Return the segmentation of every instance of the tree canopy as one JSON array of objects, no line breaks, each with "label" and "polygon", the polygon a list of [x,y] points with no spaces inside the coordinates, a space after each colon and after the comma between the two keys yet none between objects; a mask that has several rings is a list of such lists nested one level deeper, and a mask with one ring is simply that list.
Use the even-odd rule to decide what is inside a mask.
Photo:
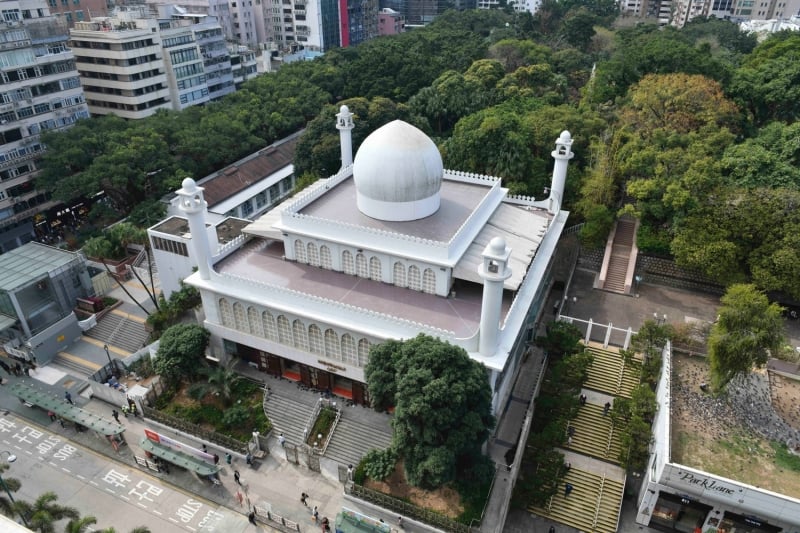
[{"label": "tree canopy", "polygon": [[457,479],[468,479],[485,470],[487,460],[481,453],[481,448],[494,426],[495,420],[491,413],[491,394],[485,368],[471,359],[463,349],[431,337],[422,334],[405,342],[391,341],[372,348],[365,375],[371,397],[381,409],[392,403],[395,407],[393,423],[393,448],[403,460],[407,478],[411,484],[427,488],[435,488]]},{"label": "tree canopy", "polygon": [[731,285],[721,299],[722,305],[719,309],[719,316],[711,331],[708,343],[708,352],[712,383],[715,390],[723,390],[733,378],[742,373],[747,373],[755,367],[762,367],[771,356],[777,356],[785,343],[783,319],[781,315],[782,309],[778,304],[770,303],[765,295],[752,285],[744,284]]},{"label": "tree canopy", "polygon": [[210,332],[196,324],[177,324],[167,329],[161,337],[154,365],[155,370],[168,384],[175,385],[179,383],[185,378],[194,378],[198,373],[204,360],[205,353],[210,337]]}]

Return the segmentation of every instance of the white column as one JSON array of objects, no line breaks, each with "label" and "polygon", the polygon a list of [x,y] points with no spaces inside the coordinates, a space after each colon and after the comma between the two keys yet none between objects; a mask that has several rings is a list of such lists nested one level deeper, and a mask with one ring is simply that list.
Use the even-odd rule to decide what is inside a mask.
[{"label": "white column", "polygon": [[483,263],[478,270],[484,284],[479,334],[479,353],[487,357],[495,354],[498,342],[504,281],[510,277],[512,272],[508,265],[511,250],[507,247],[504,239],[500,237],[494,237],[483,252]]},{"label": "white column", "polygon": [[178,207],[188,220],[191,236],[191,244],[201,279],[210,280],[210,247],[205,225],[205,218],[206,204],[203,197],[203,188],[198,186],[192,178],[185,178],[182,183],[182,189],[175,191],[179,198]]},{"label": "white column", "polygon": [[572,140],[569,131],[564,130],[556,142],[556,149],[550,153],[555,161],[550,191],[548,212],[552,214],[557,214],[560,210],[563,202],[563,198],[568,165],[568,161],[575,156],[571,151]]},{"label": "white column", "polygon": [[336,127],[340,133],[341,163],[343,168],[353,165],[353,160],[352,137],[351,133],[354,126],[353,115],[345,104],[340,107],[340,112],[336,115],[337,119]]}]

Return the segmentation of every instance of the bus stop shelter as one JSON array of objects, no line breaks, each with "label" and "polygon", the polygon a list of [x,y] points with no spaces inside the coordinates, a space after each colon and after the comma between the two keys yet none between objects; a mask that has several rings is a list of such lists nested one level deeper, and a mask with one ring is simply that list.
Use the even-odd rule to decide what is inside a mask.
[{"label": "bus stop shelter", "polygon": [[159,444],[145,437],[140,442],[140,446],[144,451],[162,459],[167,462],[183,468],[200,476],[205,477],[213,476],[219,472],[220,468],[192,455],[187,454]]},{"label": "bus stop shelter", "polygon": [[73,422],[108,438],[116,450],[119,443],[124,441],[122,434],[125,430],[124,426],[112,420],[106,419],[95,413],[88,411],[64,401],[62,397],[55,395],[52,391],[43,389],[25,381],[18,381],[9,386],[9,391],[27,405],[39,407],[48,411],[65,420]]}]

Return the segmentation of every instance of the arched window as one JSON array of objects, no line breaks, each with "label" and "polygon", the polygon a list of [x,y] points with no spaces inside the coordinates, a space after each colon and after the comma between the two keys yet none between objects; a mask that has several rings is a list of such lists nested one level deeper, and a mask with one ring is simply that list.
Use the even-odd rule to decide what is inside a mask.
[{"label": "arched window", "polygon": [[309,327],[308,334],[308,338],[310,351],[315,354],[324,355],[325,353],[321,330],[317,325],[313,324]]},{"label": "arched window", "polygon": [[331,270],[333,268],[332,263],[332,257],[331,252],[329,247],[322,245],[320,248],[320,266],[325,269]]},{"label": "arched window", "polygon": [[350,251],[345,250],[342,254],[342,271],[346,274],[352,275],[355,274],[355,269],[353,257]]},{"label": "arched window", "polygon": [[364,338],[361,338],[358,343],[358,367],[364,367],[367,365],[369,358],[369,353],[371,346],[370,341]]},{"label": "arched window", "polygon": [[221,321],[223,326],[230,328],[234,328],[234,321],[232,309],[230,303],[224,298],[220,298],[218,303],[219,307],[219,312]]},{"label": "arched window", "polygon": [[320,263],[318,250],[316,244],[312,243],[308,243],[307,248],[308,259],[308,263],[313,266],[319,266]]},{"label": "arched window", "polygon": [[282,344],[291,346],[293,343],[292,341],[290,325],[288,319],[283,315],[279,315],[277,319],[278,333],[279,342]]},{"label": "arched window", "polygon": [[395,262],[393,269],[393,281],[394,285],[401,287],[407,287],[406,276],[406,270],[404,265],[400,262]]},{"label": "arched window", "polygon": [[356,346],[354,338],[348,334],[344,334],[341,338],[341,348],[342,360],[345,364],[355,365],[357,361]]},{"label": "arched window", "polygon": [[356,254],[356,276],[363,278],[368,278],[368,270],[366,257],[361,253]]},{"label": "arched window", "polygon": [[305,248],[301,240],[295,240],[294,242],[295,260],[300,263],[307,263]]},{"label": "arched window", "polygon": [[304,351],[308,351],[308,342],[306,328],[302,321],[296,318],[292,324],[292,328],[295,347]]},{"label": "arched window", "polygon": [[419,291],[421,288],[420,271],[417,266],[411,265],[408,270],[408,288]]},{"label": "arched window", "polygon": [[422,291],[429,294],[435,294],[436,290],[436,283],[435,274],[433,270],[429,268],[426,268],[423,273],[422,286]]},{"label": "arched window", "polygon": [[249,332],[247,325],[245,313],[243,306],[239,302],[235,302],[233,306],[233,311],[235,327],[236,330],[245,332]]},{"label": "arched window", "polygon": [[369,275],[371,280],[378,281],[382,281],[382,271],[381,262],[379,258],[372,256],[369,263]]},{"label": "arched window", "polygon": [[326,356],[332,359],[341,360],[339,342],[338,337],[336,333],[333,329],[327,329],[324,336],[325,346],[325,352]]},{"label": "arched window", "polygon": [[262,314],[262,324],[264,332],[264,336],[269,339],[274,341],[278,339],[277,331],[275,322],[274,318],[269,311],[264,311]]},{"label": "arched window", "polygon": [[250,333],[251,333],[260,337],[263,337],[263,330],[261,321],[259,319],[258,311],[252,307],[247,307],[247,317]]}]

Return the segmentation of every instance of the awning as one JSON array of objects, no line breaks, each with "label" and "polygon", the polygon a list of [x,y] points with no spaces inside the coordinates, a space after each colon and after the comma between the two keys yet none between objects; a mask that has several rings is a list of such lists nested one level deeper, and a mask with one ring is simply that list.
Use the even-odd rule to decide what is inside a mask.
[{"label": "awning", "polygon": [[94,413],[68,403],[61,397],[55,395],[50,391],[40,389],[24,381],[17,381],[9,387],[11,393],[27,403],[52,412],[65,420],[71,421],[104,435],[119,435],[125,431],[124,426]]},{"label": "awning", "polygon": [[453,270],[453,277],[477,283],[483,282],[478,273],[478,268],[483,262],[482,252],[494,237],[504,238],[508,247],[512,250],[510,259],[511,277],[505,281],[504,288],[515,292],[522,283],[529,266],[546,232],[551,218],[539,210],[528,210],[523,207],[502,203],[495,211],[487,223],[467,249]]},{"label": "awning", "polygon": [[280,204],[267,212],[256,220],[243,228],[242,232],[248,234],[272,240],[282,240],[282,232],[272,227],[281,220],[282,205]]},{"label": "awning", "polygon": [[160,445],[145,437],[139,443],[142,449],[170,463],[196,473],[196,474],[206,477],[216,473],[221,469],[217,466],[208,464],[200,459],[195,457]]}]

